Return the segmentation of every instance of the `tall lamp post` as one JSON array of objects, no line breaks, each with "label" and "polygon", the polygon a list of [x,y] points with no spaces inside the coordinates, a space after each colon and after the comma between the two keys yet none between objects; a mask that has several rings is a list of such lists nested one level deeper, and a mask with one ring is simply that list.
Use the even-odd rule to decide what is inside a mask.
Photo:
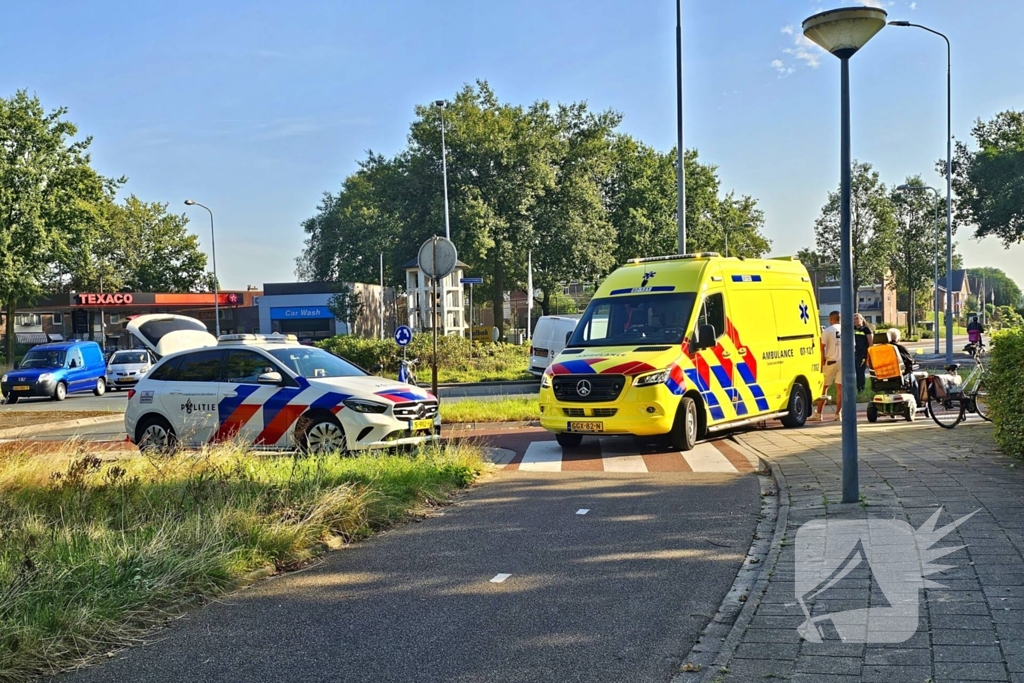
[{"label": "tall lamp post", "polygon": [[447,182],[446,159],[445,130],[445,122],[444,118],[445,106],[445,100],[438,100],[434,103],[440,111],[441,131],[442,155],[443,184],[444,196],[445,237],[450,241],[449,212]]},{"label": "tall lamp post", "polygon": [[682,0],[676,0],[677,19],[676,33],[677,109],[677,246],[678,254],[685,254],[687,240],[685,206],[684,139],[683,130],[683,52],[682,41],[681,8]]},{"label": "tall lamp post", "polygon": [[212,209],[191,199],[187,199],[184,203],[188,206],[198,206],[207,210],[210,215],[211,223],[211,236],[212,258],[214,281],[215,307],[215,325],[216,335],[219,337],[221,333],[219,311],[219,282],[217,278],[215,242],[214,219]]},{"label": "tall lamp post", "polygon": [[851,164],[850,139],[849,59],[885,26],[887,14],[883,9],[865,7],[839,9],[818,13],[806,19],[801,26],[806,37],[839,59],[841,63],[841,226],[840,262],[841,278],[841,363],[843,400],[842,413],[842,503],[856,503],[859,499],[856,422],[857,418],[854,332],[853,321],[855,299],[853,291],[851,217]]},{"label": "tall lamp post", "polygon": [[947,46],[947,127],[946,144],[947,148],[946,157],[946,212],[947,216],[946,227],[947,239],[946,262],[947,297],[946,314],[946,363],[953,363],[953,330],[952,303],[953,299],[952,288],[952,222],[951,199],[951,180],[952,172],[951,165],[952,151],[951,114],[951,48],[949,38],[941,33],[925,26],[907,21],[891,21],[890,25],[902,27],[916,27],[943,38]]},{"label": "tall lamp post", "polygon": [[[733,228],[726,226],[724,230],[725,240],[725,257],[729,257],[729,252],[728,237]],[[750,222],[747,222],[735,229],[746,228],[753,228],[754,224]]]},{"label": "tall lamp post", "polygon": [[934,267],[934,277],[933,286],[934,292],[933,301],[934,305],[933,318],[934,353],[939,355],[939,333],[938,328],[939,306],[939,293],[938,289],[939,285],[938,267],[939,259],[939,238],[938,205],[940,198],[939,192],[935,187],[917,185],[902,184],[896,187],[898,191],[922,191],[929,190],[933,192],[936,200],[934,206],[935,244]]}]

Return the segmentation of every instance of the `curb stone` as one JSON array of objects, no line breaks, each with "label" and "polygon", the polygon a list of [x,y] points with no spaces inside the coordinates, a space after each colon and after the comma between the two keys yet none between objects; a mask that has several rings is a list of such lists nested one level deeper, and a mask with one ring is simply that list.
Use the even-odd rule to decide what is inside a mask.
[{"label": "curb stone", "polygon": [[[672,679],[672,683],[711,683],[729,663],[761,602],[779,557],[788,523],[789,503],[788,485],[779,467],[758,456],[766,473],[759,475],[762,504],[754,540],[732,586],[715,615]],[[691,664],[695,671],[683,671],[682,667]],[[746,601],[739,600],[745,595]]]},{"label": "curb stone", "polygon": [[32,436],[37,434],[84,426],[118,422],[124,420],[124,413],[109,415],[54,422],[0,430],[0,438],[16,438],[24,436]]}]

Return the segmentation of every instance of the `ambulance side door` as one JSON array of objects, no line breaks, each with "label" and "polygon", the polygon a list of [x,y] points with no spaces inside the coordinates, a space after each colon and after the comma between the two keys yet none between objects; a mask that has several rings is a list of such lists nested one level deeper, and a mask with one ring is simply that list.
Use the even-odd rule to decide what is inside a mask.
[{"label": "ambulance side door", "polygon": [[705,291],[699,308],[695,330],[707,325],[714,328],[717,344],[711,348],[705,348],[695,353],[694,362],[697,373],[701,380],[699,388],[708,410],[711,423],[736,417],[736,407],[734,403],[736,395],[733,374],[733,351],[728,346],[723,346],[723,341],[728,342],[726,304],[724,290]]},{"label": "ambulance side door", "polygon": [[727,283],[731,316],[732,336],[738,355],[734,364],[734,380],[747,414],[763,413],[775,409],[781,397],[779,386],[781,360],[778,355],[773,301],[771,293],[763,280]]},{"label": "ambulance side door", "polygon": [[797,375],[804,375],[812,385],[814,391],[815,378],[821,372],[819,347],[820,328],[817,310],[811,292],[793,287],[776,289],[771,292],[774,303],[778,344],[779,351],[787,356],[787,363],[781,366],[780,390],[786,393],[788,401],[788,391]]}]

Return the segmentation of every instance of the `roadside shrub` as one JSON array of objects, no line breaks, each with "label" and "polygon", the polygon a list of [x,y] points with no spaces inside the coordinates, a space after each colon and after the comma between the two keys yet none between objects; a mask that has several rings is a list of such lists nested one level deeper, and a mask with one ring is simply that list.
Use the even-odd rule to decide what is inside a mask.
[{"label": "roadside shrub", "polygon": [[995,427],[995,438],[1004,452],[1015,457],[1024,457],[1024,384],[1019,380],[1024,369],[1024,329],[1011,329],[998,332],[993,336],[990,360],[984,380],[989,396],[991,414]]}]

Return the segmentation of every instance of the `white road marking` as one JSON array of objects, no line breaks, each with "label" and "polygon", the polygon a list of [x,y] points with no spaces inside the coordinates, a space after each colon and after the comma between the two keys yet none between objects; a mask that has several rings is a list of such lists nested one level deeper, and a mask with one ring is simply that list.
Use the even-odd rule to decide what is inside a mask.
[{"label": "white road marking", "polygon": [[561,472],[562,447],[554,441],[535,441],[530,444],[519,466],[519,471],[550,472]]},{"label": "white road marking", "polygon": [[499,573],[492,578],[489,582],[496,583],[502,583],[511,576],[511,574],[505,573]]},{"label": "white road marking", "polygon": [[696,444],[693,450],[681,453],[694,472],[703,472],[734,473],[738,472],[729,460],[711,444],[706,442]]},{"label": "white road marking", "polygon": [[620,473],[648,473],[647,466],[642,456],[637,453],[633,440],[626,438],[603,438],[599,440],[601,451],[604,471]]},{"label": "white road marking", "polygon": [[591,510],[587,509],[580,509],[575,513],[578,515],[585,515]]}]

